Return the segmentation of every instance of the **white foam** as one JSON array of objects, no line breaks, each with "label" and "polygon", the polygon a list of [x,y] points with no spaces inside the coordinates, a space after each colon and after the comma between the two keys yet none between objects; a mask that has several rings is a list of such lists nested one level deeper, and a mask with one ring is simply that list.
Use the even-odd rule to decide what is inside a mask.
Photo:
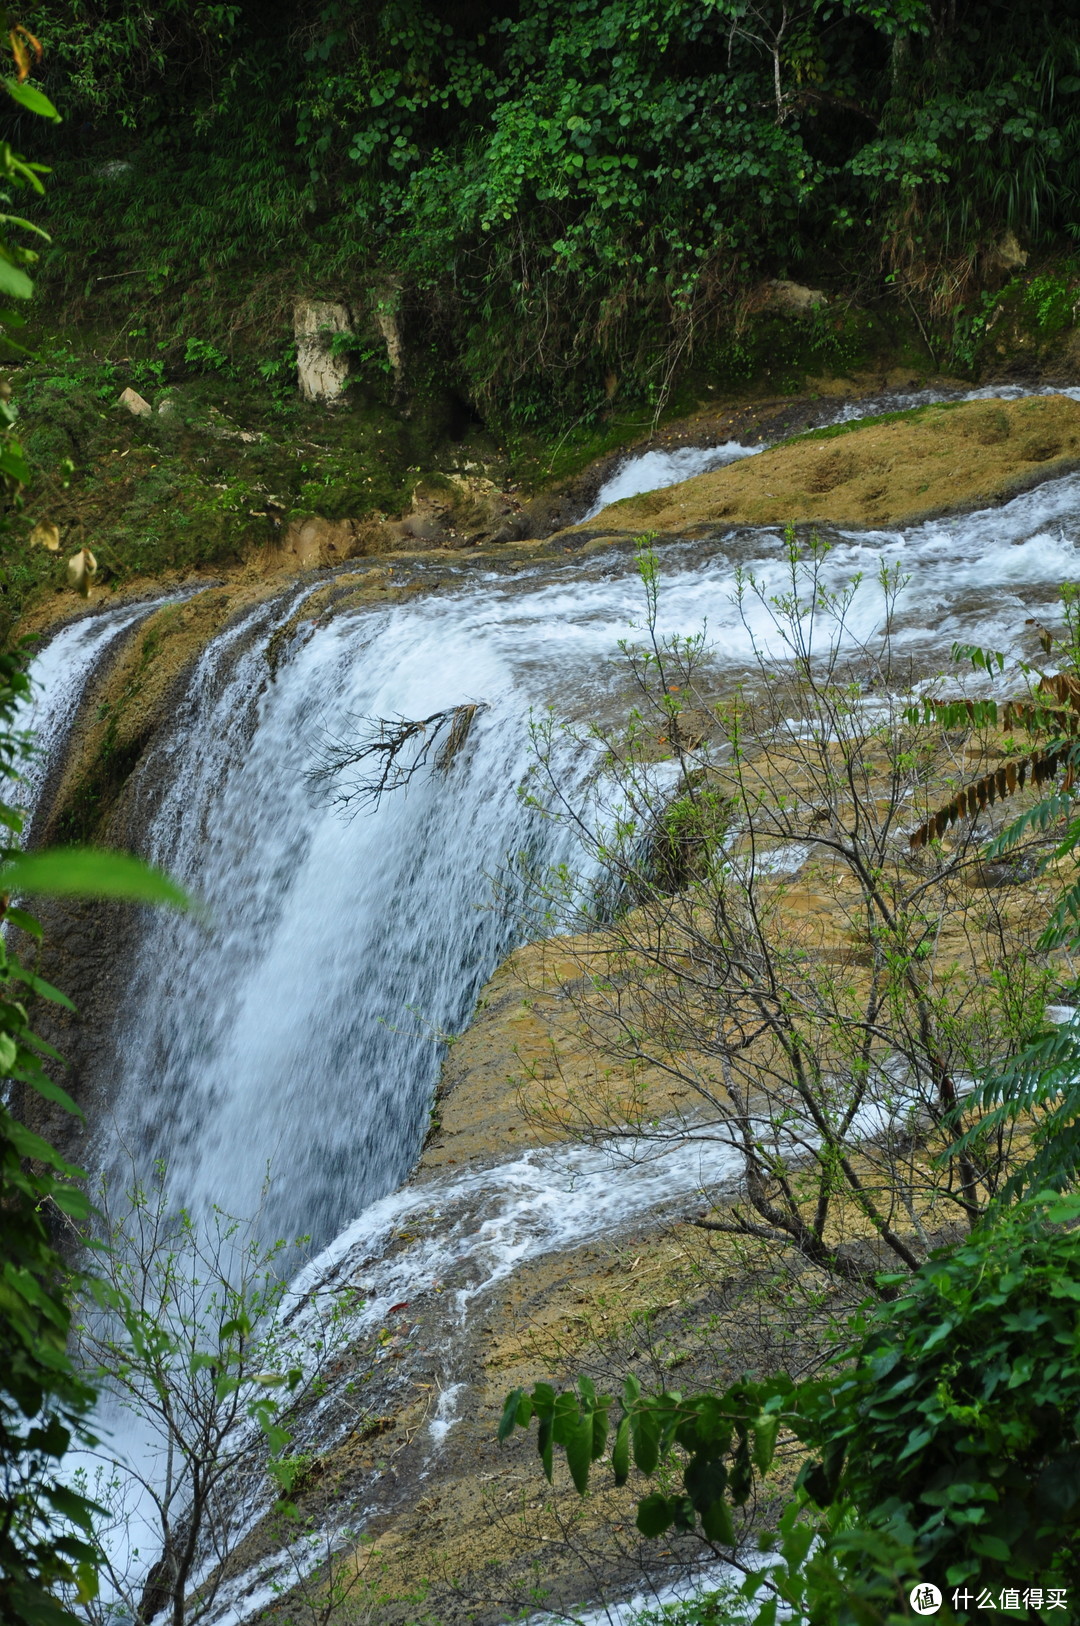
[{"label": "white foam", "polygon": [[170,600],[160,600],[87,614],[68,623],[53,636],[29,666],[32,696],[19,707],[12,727],[34,734],[34,754],[21,770],[23,782],[18,793],[18,804],[25,814],[27,831],[47,776],[63,750],[91,675],[104,651],[137,621],[146,617]]},{"label": "white foam", "polygon": [[672,486],[702,473],[754,455],[764,449],[762,445],[748,446],[736,441],[702,448],[686,447],[668,451],[652,450],[629,459],[600,487],[593,506],[582,518],[582,522],[592,519],[612,503],[647,492]]}]

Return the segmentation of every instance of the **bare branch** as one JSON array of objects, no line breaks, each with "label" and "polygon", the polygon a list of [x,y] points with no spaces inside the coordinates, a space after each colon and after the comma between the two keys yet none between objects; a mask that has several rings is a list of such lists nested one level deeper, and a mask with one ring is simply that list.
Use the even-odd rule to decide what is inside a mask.
[{"label": "bare branch", "polygon": [[477,713],[487,708],[484,702],[474,702],[446,708],[421,719],[363,716],[353,719],[355,726],[348,734],[337,737],[327,734],[316,751],[315,765],[306,773],[307,782],[321,794],[329,793],[331,804],[345,809],[374,811],[384,793],[406,787],[418,773],[446,772],[466,744]]}]

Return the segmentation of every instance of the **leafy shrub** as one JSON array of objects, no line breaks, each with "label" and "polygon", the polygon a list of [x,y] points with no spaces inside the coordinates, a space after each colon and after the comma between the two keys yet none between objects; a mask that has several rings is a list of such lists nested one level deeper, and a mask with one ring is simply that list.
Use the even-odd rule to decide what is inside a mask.
[{"label": "leafy shrub", "polygon": [[[1044,1601],[1024,1618],[1053,1618],[1049,1590],[1080,1586],[1080,1199],[1040,1196],[977,1228],[964,1245],[927,1261],[896,1298],[876,1305],[852,1323],[850,1340],[833,1355],[831,1376],[804,1382],[744,1379],[721,1394],[643,1396],[635,1378],[626,1382],[610,1458],[616,1484],[626,1483],[632,1463],[647,1475],[681,1463],[682,1489],[648,1494],[638,1502],[638,1527],[647,1536],[694,1529],[721,1546],[733,1540],[732,1510],[746,1505],[755,1483],[777,1462],[777,1436],[797,1440],[808,1455],[777,1531],[761,1540],[771,1567],[751,1573],[742,1592],[764,1626],[782,1617],[819,1623],[906,1620],[905,1595],[916,1579],[935,1582],[961,1618],[974,1610],[977,1589],[1039,1589]],[[574,1484],[584,1493],[593,1463],[604,1455],[615,1402],[582,1378],[576,1392],[558,1394],[546,1383],[508,1396],[499,1437],[538,1419],[538,1451],[550,1479],[555,1445],[564,1449]]]}]

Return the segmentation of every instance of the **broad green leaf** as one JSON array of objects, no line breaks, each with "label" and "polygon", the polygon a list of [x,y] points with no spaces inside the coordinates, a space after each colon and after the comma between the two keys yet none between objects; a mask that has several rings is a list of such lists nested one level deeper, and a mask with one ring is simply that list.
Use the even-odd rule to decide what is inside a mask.
[{"label": "broad green leaf", "polygon": [[15,79],[6,76],[3,82],[8,95],[27,110],[56,122],[61,122],[60,116],[53,104],[39,89],[25,82],[21,83]]},{"label": "broad green leaf", "polygon": [[673,1520],[673,1511],[668,1497],[657,1491],[639,1501],[636,1524],[640,1532],[647,1537],[655,1537],[664,1533],[670,1526]]},{"label": "broad green leaf", "polygon": [[594,1461],[599,1460],[603,1453],[606,1443],[609,1425],[609,1417],[610,1397],[603,1397],[600,1403],[592,1413],[592,1433],[591,1456]]},{"label": "broad green leaf", "polygon": [[[499,1425],[497,1435],[500,1442],[505,1441],[519,1421],[519,1411],[524,1400],[531,1415],[531,1404],[520,1387],[510,1393],[507,1397]],[[529,1421],[526,1416],[525,1422]]]},{"label": "broad green leaf", "polygon": [[549,1482],[553,1480],[553,1462],[552,1423],[550,1415],[540,1418],[538,1430],[538,1452],[541,1458],[543,1470]]},{"label": "broad green leaf", "polygon": [[566,1438],[565,1445],[567,1461],[575,1487],[579,1494],[584,1494],[587,1488],[592,1456],[593,1434],[593,1414],[586,1409],[572,1424],[566,1427]]},{"label": "broad green leaf", "polygon": [[22,299],[30,299],[33,294],[33,282],[25,272],[0,253],[0,295]]},{"label": "broad green leaf", "polygon": [[180,887],[160,871],[129,854],[95,849],[74,847],[53,849],[16,858],[0,870],[0,888],[7,892],[29,893],[56,896],[93,897],[166,904],[181,909],[190,908],[190,901]]},{"label": "broad green leaf", "polygon": [[[16,443],[10,442],[0,450],[0,473],[22,485],[29,485],[33,477]],[[5,263],[0,258],[0,268]]]},{"label": "broad green leaf", "polygon": [[753,1429],[753,1459],[759,1471],[763,1474],[767,1471],[773,1459],[779,1424],[779,1417],[763,1417],[758,1420]]},{"label": "broad green leaf", "polygon": [[634,1459],[639,1469],[646,1474],[651,1474],[655,1469],[659,1460],[660,1420],[655,1411],[648,1404],[635,1410],[631,1415],[631,1431]]},{"label": "broad green leaf", "polygon": [[703,1531],[709,1540],[725,1545],[732,1545],[734,1541],[734,1532],[730,1509],[724,1497],[720,1496],[710,1503],[700,1514]]}]

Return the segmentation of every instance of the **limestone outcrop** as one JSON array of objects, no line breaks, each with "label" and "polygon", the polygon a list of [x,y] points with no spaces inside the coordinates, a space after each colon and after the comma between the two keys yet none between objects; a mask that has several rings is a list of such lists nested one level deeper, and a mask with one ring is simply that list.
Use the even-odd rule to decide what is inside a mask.
[{"label": "limestone outcrop", "polygon": [[348,380],[349,368],[347,356],[333,349],[334,335],[352,333],[352,315],[343,304],[326,301],[298,299],[294,307],[294,335],[296,340],[298,381],[301,394],[305,400],[332,405],[341,400]]}]

